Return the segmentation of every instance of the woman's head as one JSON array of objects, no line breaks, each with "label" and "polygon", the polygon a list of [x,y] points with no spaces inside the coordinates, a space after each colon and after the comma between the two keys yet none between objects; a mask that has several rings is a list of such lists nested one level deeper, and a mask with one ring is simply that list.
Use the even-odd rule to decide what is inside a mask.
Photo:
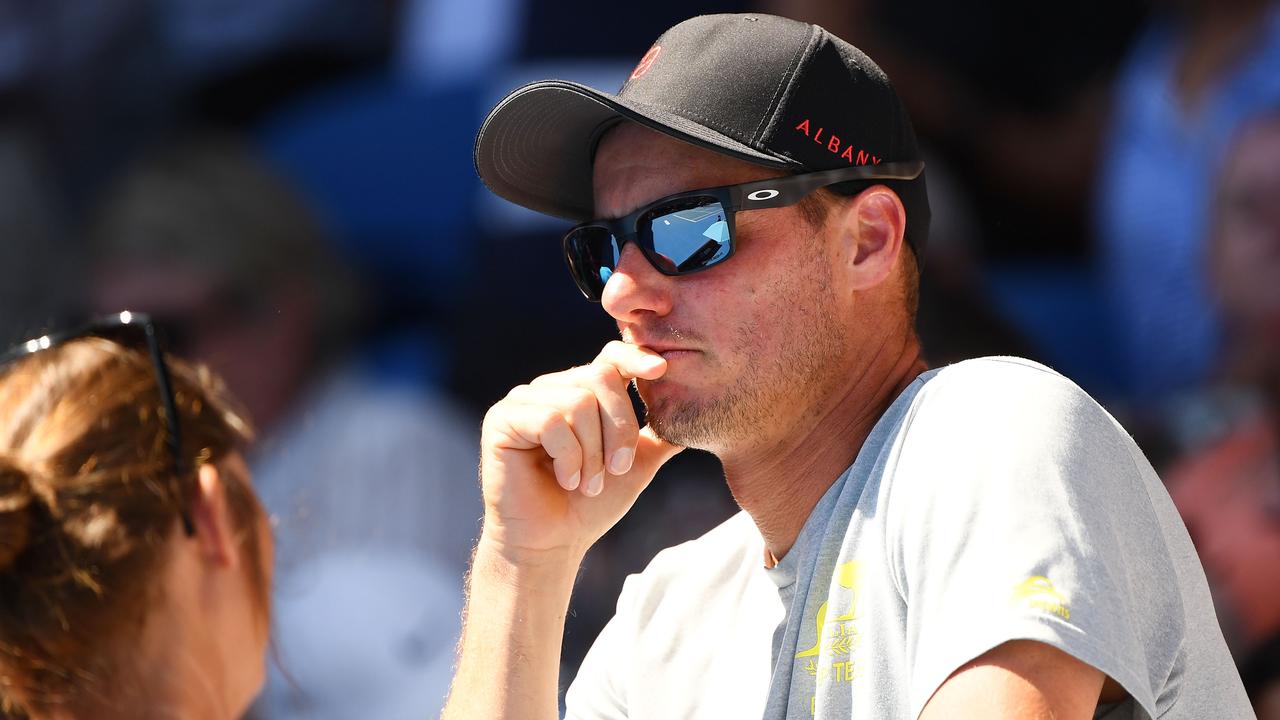
[{"label": "woman's head", "polygon": [[[201,705],[226,704],[226,715],[239,714],[260,685],[268,619],[270,537],[239,451],[251,435],[245,421],[207,371],[167,360],[179,430],[178,458],[174,457],[157,371],[147,350],[88,336],[56,346],[0,368],[0,700],[32,716],[128,713],[130,709],[180,701],[184,682],[202,687]],[[192,520],[191,536],[184,530],[183,513]]]}]

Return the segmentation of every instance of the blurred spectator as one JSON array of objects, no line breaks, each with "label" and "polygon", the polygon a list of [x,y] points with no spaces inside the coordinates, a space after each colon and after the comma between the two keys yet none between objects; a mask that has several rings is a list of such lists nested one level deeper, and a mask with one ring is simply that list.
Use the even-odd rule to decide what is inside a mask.
[{"label": "blurred spectator", "polygon": [[108,193],[92,229],[95,304],[146,310],[184,332],[173,340],[187,353],[212,365],[245,401],[263,429],[263,441],[250,459],[265,503],[278,522],[277,639],[283,668],[298,685],[274,673],[256,712],[270,718],[420,717],[442,705],[457,631],[462,575],[480,514],[475,465],[478,425],[427,386],[398,375],[391,381],[373,372],[365,354],[350,349],[362,318],[351,283],[309,210],[246,144],[224,135],[180,139],[145,156]]},{"label": "blurred spectator", "polygon": [[[1280,665],[1275,657],[1280,644],[1280,281],[1280,125],[1280,111],[1245,126],[1230,153],[1216,193],[1209,254],[1210,280],[1222,309],[1226,333],[1226,386],[1252,396],[1255,401],[1224,437],[1189,455],[1169,476],[1170,489],[1196,543],[1215,594],[1222,624],[1261,718],[1280,718]],[[1264,713],[1264,698],[1270,696],[1270,710]]]},{"label": "blurred spectator", "polygon": [[1103,277],[1113,320],[1123,382],[1132,398],[1142,401],[1159,400],[1206,380],[1218,351],[1220,332],[1203,271],[1213,181],[1221,167],[1227,143],[1242,123],[1280,99],[1280,5],[1268,0],[1185,0],[1166,4],[1132,50],[1115,91],[1115,112],[1096,190],[1097,229]]},{"label": "blurred spectator", "polygon": [[[241,455],[250,438],[249,426],[217,380],[206,371],[173,359],[155,364],[142,326],[121,317],[54,340],[35,351],[0,358],[0,573],[0,718],[239,717],[263,685],[268,640],[271,542],[267,522]],[[166,417],[178,419],[172,436]]]}]

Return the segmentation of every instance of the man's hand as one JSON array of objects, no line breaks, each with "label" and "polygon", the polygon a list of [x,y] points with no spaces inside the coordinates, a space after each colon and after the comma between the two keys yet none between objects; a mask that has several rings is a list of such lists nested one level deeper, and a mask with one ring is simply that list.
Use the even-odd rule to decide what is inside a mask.
[{"label": "man's hand", "polygon": [[481,475],[485,505],[484,528],[473,560],[459,661],[443,717],[449,720],[468,718],[555,720],[557,713],[557,687],[564,619],[577,570],[586,550],[623,516],[663,464],[682,449],[656,437],[649,428],[639,428],[626,387],[632,378],[657,379],[667,370],[664,357],[618,341],[609,343],[591,364],[541,377],[512,391],[486,414],[482,432]]},{"label": "man's hand", "polygon": [[485,502],[484,543],[514,559],[528,554],[563,553],[578,558],[624,515],[663,464],[682,449],[639,427],[626,387],[633,378],[656,380],[666,372],[665,358],[634,345],[613,340],[590,364],[543,376],[514,389],[487,412],[482,430],[481,477]]}]

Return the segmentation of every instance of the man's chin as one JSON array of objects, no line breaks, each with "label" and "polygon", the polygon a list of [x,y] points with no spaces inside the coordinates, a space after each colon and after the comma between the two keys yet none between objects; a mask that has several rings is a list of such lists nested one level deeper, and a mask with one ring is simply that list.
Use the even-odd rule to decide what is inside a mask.
[{"label": "man's chin", "polygon": [[657,436],[673,444],[689,448],[714,452],[718,446],[724,418],[712,408],[707,408],[692,402],[677,402],[668,398],[655,405],[646,403],[646,421]]},{"label": "man's chin", "polygon": [[724,448],[725,442],[741,435],[749,426],[741,415],[744,399],[741,394],[733,393],[714,395],[707,391],[698,397],[690,397],[691,389],[686,386],[659,382],[637,382],[637,389],[646,410],[646,422],[660,438],[677,445],[715,453]]},{"label": "man's chin", "polygon": [[673,422],[668,418],[659,415],[647,414],[646,419],[648,425],[658,437],[672,444],[694,449],[706,449],[703,434],[695,427],[683,422]]}]

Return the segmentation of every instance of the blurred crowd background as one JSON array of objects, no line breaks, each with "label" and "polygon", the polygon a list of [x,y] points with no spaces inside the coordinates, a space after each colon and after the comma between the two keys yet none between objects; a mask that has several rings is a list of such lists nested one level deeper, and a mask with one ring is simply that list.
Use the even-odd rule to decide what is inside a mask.
[{"label": "blurred crowd background", "polygon": [[[473,137],[489,107],[522,82],[558,76],[613,90],[663,29],[695,13],[766,11],[819,23],[869,52],[895,80],[925,147],[935,220],[924,273],[920,331],[932,365],[990,353],[1037,358],[1078,381],[1132,431],[1168,484],[1200,551],[1231,647],[1262,718],[1280,718],[1280,18],[1280,4],[1259,0],[1082,0],[1072,3],[918,0],[654,0],[637,6],[554,0],[0,0],[0,340],[6,345],[98,312],[147,310],[165,324],[173,351],[213,366],[249,407],[260,437],[251,465],[276,524],[275,668],[252,718],[415,718],[439,708],[449,677],[466,565],[481,513],[476,476],[479,418],[511,386],[590,359],[615,330],[599,307],[583,301],[564,269],[557,243],[564,224],[509,205],[484,191],[470,163]],[[591,552],[571,605],[563,664],[565,683],[613,608],[624,575],[640,570],[658,549],[698,536],[736,511],[713,457],[687,452],[668,465],[625,520]]]}]

